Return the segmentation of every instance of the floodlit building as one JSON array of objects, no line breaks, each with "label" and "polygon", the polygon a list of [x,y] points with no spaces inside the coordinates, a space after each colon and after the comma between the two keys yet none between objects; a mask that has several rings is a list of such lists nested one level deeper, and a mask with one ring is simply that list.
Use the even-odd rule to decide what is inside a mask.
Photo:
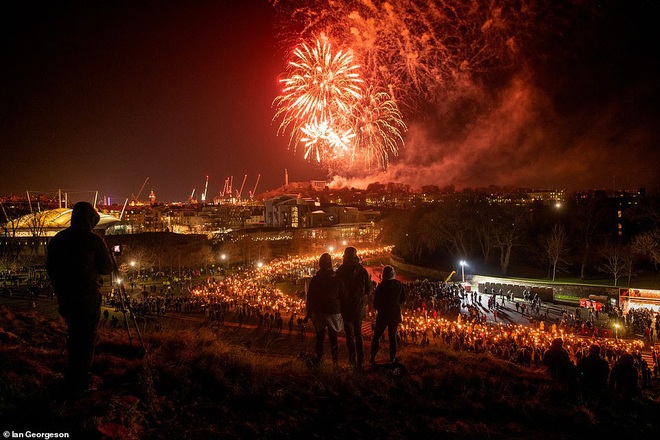
[{"label": "floodlit building", "polygon": [[[58,208],[51,210],[36,212],[22,216],[17,219],[10,220],[3,224],[0,230],[0,256],[10,249],[29,249],[38,254],[45,252],[49,239],[62,230],[70,226],[72,208]],[[123,224],[118,218],[110,214],[99,213],[101,219],[94,229],[105,233]]]},{"label": "floodlit building", "polygon": [[320,203],[311,199],[303,199],[299,197],[291,195],[283,195],[265,201],[264,217],[266,226],[278,228],[297,228],[309,226],[310,214],[315,211],[320,207]]},{"label": "floodlit building", "polygon": [[[8,222],[2,231],[3,236],[26,237],[52,237],[58,232],[70,226],[72,208],[59,208],[57,209],[31,213],[9,222]],[[100,220],[95,229],[104,231],[121,223],[119,219],[112,215],[100,213]]]}]

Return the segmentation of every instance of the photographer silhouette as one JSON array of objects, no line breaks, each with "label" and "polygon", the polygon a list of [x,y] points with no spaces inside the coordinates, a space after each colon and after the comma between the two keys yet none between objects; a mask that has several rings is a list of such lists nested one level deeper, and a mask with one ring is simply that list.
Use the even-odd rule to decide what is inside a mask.
[{"label": "photographer silhouette", "polygon": [[103,239],[92,230],[98,224],[100,216],[89,202],[78,202],[74,206],[69,227],[55,235],[48,244],[47,271],[58,299],[59,311],[66,321],[68,329],[68,338],[67,343],[68,359],[65,377],[66,390],[76,396],[89,388],[91,377],[89,372],[94,354],[94,348],[100,316],[102,275],[109,275],[112,270],[110,255]]}]

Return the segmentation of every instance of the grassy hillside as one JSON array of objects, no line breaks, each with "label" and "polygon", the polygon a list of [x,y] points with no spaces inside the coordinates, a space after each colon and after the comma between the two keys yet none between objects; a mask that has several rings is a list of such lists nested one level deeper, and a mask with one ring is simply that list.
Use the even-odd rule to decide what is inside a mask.
[{"label": "grassy hillside", "polygon": [[548,380],[544,372],[523,368],[484,356],[433,348],[406,348],[404,359],[405,369],[381,369],[357,376],[345,367],[345,347],[342,368],[335,372],[327,362],[320,370],[309,369],[292,347],[291,355],[263,355],[257,339],[247,348],[245,344],[229,343],[222,334],[204,327],[146,335],[151,351],[148,362],[136,356],[136,349],[129,346],[125,331],[102,328],[93,371],[100,379],[99,389],[74,402],[59,400],[56,391],[66,358],[62,351],[66,332],[62,322],[0,306],[0,426],[4,430],[70,432],[73,438],[281,438],[285,436],[335,438],[580,438],[605,435],[609,438],[658,432],[659,404],[648,397],[630,402],[612,401],[598,409],[582,406],[572,391],[560,389]]}]

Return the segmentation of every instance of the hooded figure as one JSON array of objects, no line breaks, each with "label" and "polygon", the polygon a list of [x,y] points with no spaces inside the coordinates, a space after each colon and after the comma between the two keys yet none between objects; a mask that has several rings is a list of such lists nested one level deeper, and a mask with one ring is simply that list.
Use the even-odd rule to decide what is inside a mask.
[{"label": "hooded figure", "polygon": [[70,227],[56,234],[48,243],[47,264],[47,272],[58,299],[59,312],[67,322],[68,330],[67,348],[68,352],[68,363],[65,378],[70,392],[77,393],[85,390],[89,384],[89,370],[93,358],[94,346],[100,315],[102,275],[111,274],[112,268],[109,252],[103,239],[93,232],[93,228],[98,224],[100,217],[91,204],[87,202],[79,202],[74,205],[71,218]]}]

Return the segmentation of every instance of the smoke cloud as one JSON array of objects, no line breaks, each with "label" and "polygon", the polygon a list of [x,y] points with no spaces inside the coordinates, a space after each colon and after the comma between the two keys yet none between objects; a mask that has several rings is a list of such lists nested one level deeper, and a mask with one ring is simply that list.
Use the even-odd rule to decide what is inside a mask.
[{"label": "smoke cloud", "polygon": [[303,41],[322,31],[355,50],[365,70],[400,103],[408,129],[404,137],[405,145],[384,171],[370,170],[362,175],[351,169],[334,178],[334,185],[363,187],[373,182],[398,182],[417,187],[425,185],[468,187],[495,185],[566,189],[628,187],[659,188],[660,177],[655,164],[660,162],[658,111],[660,58],[655,57],[658,29],[651,3],[639,0],[621,2],[525,0],[521,2],[454,1],[437,3],[420,0],[397,0],[384,4],[371,2],[310,2],[290,0],[284,10],[297,13],[282,14],[283,34]]},{"label": "smoke cloud", "polygon": [[[656,131],[647,121],[627,115],[631,109],[619,105],[618,100],[603,106],[579,105],[567,112],[557,111],[556,98],[537,86],[531,73],[525,71],[516,74],[501,87],[489,89],[486,85],[467,82],[445,94],[435,107],[435,113],[410,124],[405,137],[406,144],[399,157],[392,161],[388,169],[363,178],[334,177],[332,185],[362,188],[373,182],[400,182],[418,188],[424,185],[471,187],[494,185],[511,185],[535,188],[559,188],[572,189],[620,186],[658,186],[658,178],[654,163],[658,163],[658,153],[648,149],[649,137]],[[636,90],[629,93],[628,101],[637,103]]]}]

